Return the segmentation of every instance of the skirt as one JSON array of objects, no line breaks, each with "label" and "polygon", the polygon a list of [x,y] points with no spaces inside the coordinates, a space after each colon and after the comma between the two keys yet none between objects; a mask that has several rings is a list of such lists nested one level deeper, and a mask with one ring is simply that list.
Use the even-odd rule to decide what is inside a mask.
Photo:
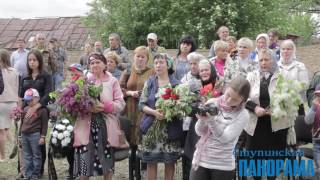
[{"label": "skirt", "polygon": [[91,122],[89,142],[88,145],[81,146],[75,148],[74,163],[74,176],[102,176],[108,173],[113,171],[114,165],[113,150],[107,140],[107,130],[104,118],[103,118],[102,114],[96,113],[98,114],[92,114],[92,118]]},{"label": "skirt", "polygon": [[12,121],[11,119],[10,121],[10,113],[13,108],[17,106],[17,102],[1,102],[0,105],[0,129],[9,129],[11,127]]},{"label": "skirt", "polygon": [[[160,123],[161,125],[156,121],[156,123],[153,123],[147,133],[142,138],[142,143],[139,147],[139,156],[141,157],[141,161],[145,163],[151,163],[149,164],[158,163],[176,163],[177,160],[181,157],[182,153],[181,141],[179,140],[169,140],[166,125]],[[154,132],[158,132],[156,136],[152,135]]]}]

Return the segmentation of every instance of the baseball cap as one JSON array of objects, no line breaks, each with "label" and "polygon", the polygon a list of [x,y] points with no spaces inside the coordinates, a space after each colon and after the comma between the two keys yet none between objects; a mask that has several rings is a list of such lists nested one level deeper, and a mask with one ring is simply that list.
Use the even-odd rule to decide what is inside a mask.
[{"label": "baseball cap", "polygon": [[150,33],[147,35],[147,39],[157,40],[157,35],[154,33]]},{"label": "baseball cap", "polygon": [[71,70],[75,69],[82,72],[83,70],[81,64],[75,63],[71,64],[68,68],[68,70],[73,71]]},{"label": "baseball cap", "polygon": [[32,100],[34,96],[35,97],[40,97],[38,91],[35,89],[31,88],[29,89],[25,92],[23,100],[28,101]]},{"label": "baseball cap", "polygon": [[315,89],[314,94],[320,94],[320,84],[318,85],[317,85]]}]

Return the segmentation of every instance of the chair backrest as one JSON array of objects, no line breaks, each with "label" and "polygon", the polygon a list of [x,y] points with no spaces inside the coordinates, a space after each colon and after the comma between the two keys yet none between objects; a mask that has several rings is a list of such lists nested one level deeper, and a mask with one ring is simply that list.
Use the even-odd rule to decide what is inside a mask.
[{"label": "chair backrest", "polygon": [[305,123],[304,116],[298,116],[295,122],[295,127],[296,137],[297,143],[312,143],[312,134],[311,129],[312,131],[312,125],[309,125]]}]

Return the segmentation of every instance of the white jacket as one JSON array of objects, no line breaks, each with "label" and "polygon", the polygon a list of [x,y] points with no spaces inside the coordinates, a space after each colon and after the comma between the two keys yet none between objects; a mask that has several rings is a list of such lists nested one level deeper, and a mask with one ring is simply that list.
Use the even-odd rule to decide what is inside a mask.
[{"label": "white jacket", "polygon": [[307,102],[306,93],[306,89],[308,86],[309,82],[308,71],[304,64],[301,62],[294,60],[291,64],[287,66],[285,65],[280,61],[278,63],[280,73],[286,78],[292,80],[296,80],[300,82],[305,84],[304,88],[300,93],[303,102]]},{"label": "white jacket", "polygon": [[[250,94],[248,100],[252,101],[257,104],[260,105],[259,99],[260,95],[260,70],[255,70],[257,71],[249,72],[247,76],[247,80],[249,81],[251,88]],[[271,125],[272,131],[277,131],[279,130],[288,128],[293,126],[292,121],[286,118],[284,118],[277,121],[272,121],[271,119]],[[249,111],[250,118],[245,130],[249,135],[253,136],[254,134],[258,119],[258,118],[254,112]],[[275,89],[277,80],[279,75],[279,71],[277,71],[272,75],[268,88],[269,96],[272,97],[272,94]]]}]

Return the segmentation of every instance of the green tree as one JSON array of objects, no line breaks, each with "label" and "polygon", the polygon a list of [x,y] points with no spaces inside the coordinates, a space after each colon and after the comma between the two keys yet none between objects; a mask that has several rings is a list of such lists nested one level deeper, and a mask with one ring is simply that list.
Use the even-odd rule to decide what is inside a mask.
[{"label": "green tree", "polygon": [[[190,34],[196,39],[199,47],[209,47],[213,40],[217,39],[216,32],[219,26],[224,25],[229,27],[233,36],[240,37],[247,36],[253,38],[259,33],[266,32],[269,28],[276,27],[280,29],[283,33],[291,32],[304,35],[302,36],[307,40],[314,31],[314,26],[311,21],[309,15],[305,15],[301,16],[301,12],[295,12],[294,9],[303,7],[304,9],[314,4],[317,0],[303,0],[303,5],[297,6],[298,0],[205,0],[190,0],[186,1],[176,0],[154,0],[150,1],[144,0],[94,0],[89,4],[92,8],[89,14],[84,20],[87,25],[95,30],[97,37],[106,42],[108,34],[115,32],[119,33],[122,37],[123,43],[130,49],[146,43],[146,35],[150,32],[155,32],[161,38],[161,44],[167,48],[176,48],[177,42],[182,35]],[[302,22],[304,27],[299,26]]]}]

